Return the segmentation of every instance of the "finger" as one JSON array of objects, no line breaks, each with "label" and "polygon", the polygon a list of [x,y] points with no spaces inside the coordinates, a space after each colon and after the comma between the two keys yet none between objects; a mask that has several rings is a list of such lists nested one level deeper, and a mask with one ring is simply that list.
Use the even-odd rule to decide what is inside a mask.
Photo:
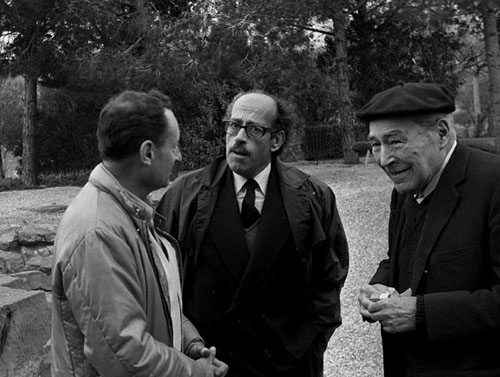
[{"label": "finger", "polygon": [[228,365],[222,362],[216,358],[214,358],[212,364],[212,365],[216,367],[216,369],[214,373],[215,377],[221,377],[223,376],[227,373],[228,369]]},{"label": "finger", "polygon": [[214,348],[213,346],[209,348],[209,353],[210,351],[208,358],[209,361],[213,363],[213,359],[214,360],[216,355],[216,351],[215,346]]},{"label": "finger", "polygon": [[210,351],[209,349],[205,347],[206,348],[201,349],[200,352],[201,357],[206,358],[210,356]]}]

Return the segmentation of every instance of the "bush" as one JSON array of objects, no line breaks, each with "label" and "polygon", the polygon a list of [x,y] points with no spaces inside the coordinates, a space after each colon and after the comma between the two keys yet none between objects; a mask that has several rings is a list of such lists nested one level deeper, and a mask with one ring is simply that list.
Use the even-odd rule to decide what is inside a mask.
[{"label": "bush", "polygon": [[47,187],[73,186],[81,187],[86,184],[91,171],[89,170],[82,170],[78,171],[65,173],[49,173],[40,175],[39,180],[41,185]]},{"label": "bush", "polygon": [[4,178],[0,179],[0,192],[5,191],[21,190],[25,188],[21,182],[19,178]]}]

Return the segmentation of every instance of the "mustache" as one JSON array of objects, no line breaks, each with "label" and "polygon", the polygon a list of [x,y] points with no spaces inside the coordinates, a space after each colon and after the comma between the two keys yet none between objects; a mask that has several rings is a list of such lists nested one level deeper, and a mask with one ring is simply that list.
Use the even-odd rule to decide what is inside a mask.
[{"label": "mustache", "polygon": [[240,154],[247,154],[249,153],[244,144],[245,143],[235,143],[235,144],[229,147],[229,151],[232,152]]}]

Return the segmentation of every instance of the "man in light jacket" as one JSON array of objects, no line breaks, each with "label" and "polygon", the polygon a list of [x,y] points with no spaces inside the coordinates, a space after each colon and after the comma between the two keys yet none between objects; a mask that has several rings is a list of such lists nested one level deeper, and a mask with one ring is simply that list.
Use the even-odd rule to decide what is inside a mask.
[{"label": "man in light jacket", "polygon": [[215,358],[215,348],[207,349],[195,327],[184,317],[181,295],[181,273],[178,267],[181,262],[177,241],[155,227],[162,224],[162,220],[156,213],[148,197],[149,193],[167,185],[170,172],[175,162],[181,158],[178,147],[179,127],[170,105],[169,98],[156,91],[146,93],[126,91],[109,101],[100,114],[97,135],[102,162],[92,172],[87,183],[67,209],[58,230],[55,245],[55,263],[53,271],[52,346],[53,355],[52,376],[224,376],[228,366]]}]

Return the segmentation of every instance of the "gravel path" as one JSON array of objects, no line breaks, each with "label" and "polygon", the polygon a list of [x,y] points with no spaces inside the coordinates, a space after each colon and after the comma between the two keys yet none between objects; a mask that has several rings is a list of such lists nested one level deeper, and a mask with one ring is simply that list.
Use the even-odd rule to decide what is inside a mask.
[{"label": "gravel path", "polygon": [[386,256],[387,236],[387,227],[390,196],[392,185],[390,181],[375,163],[353,166],[327,162],[316,164],[296,165],[300,168],[330,184],[337,198],[337,204],[348,240],[350,253],[350,264],[349,273],[341,295],[343,324],[334,334],[330,341],[325,357],[325,377],[353,377],[357,376],[382,377],[382,355],[379,324],[362,323],[359,315],[357,299],[359,288],[369,280],[379,263]]},{"label": "gravel path", "polygon": [[[387,228],[390,194],[392,185],[390,181],[374,163],[354,165],[345,165],[336,161],[323,161],[319,162],[302,162],[294,164],[299,168],[319,178],[331,186],[336,196],[338,207],[348,239],[350,252],[350,267],[348,276],[341,295],[343,322],[342,326],[336,331],[331,340],[325,358],[325,377],[353,377],[357,376],[382,377],[382,358],[379,329],[377,324],[362,323],[358,311],[357,297],[360,286],[366,283],[374,272],[380,260],[385,256],[387,241]],[[68,204],[78,191],[79,187],[60,187],[35,190],[0,192],[0,202],[2,209],[0,216],[0,229],[12,226],[37,223],[56,225],[62,214],[58,212],[37,212],[40,206],[55,204]],[[154,198],[159,198],[164,190],[160,190],[152,194]]]}]

